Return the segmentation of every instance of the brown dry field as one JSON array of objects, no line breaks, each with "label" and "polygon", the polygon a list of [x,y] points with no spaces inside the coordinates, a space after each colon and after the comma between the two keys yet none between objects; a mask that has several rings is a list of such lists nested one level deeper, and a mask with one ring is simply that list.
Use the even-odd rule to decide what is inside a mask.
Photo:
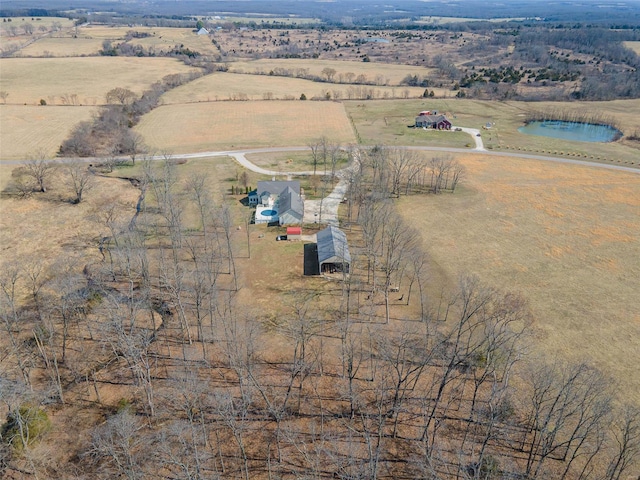
[{"label": "brown dry field", "polygon": [[292,101],[277,101],[269,102],[259,101],[257,102],[218,102],[161,106],[142,118],[141,122],[135,128],[144,138],[146,143],[155,151],[166,151],[178,153],[258,147],[304,145],[323,136],[330,138],[335,142],[344,144],[356,142],[355,137],[342,103],[330,102]]},{"label": "brown dry field", "polygon": [[143,38],[134,38],[128,42],[134,45],[141,45],[148,49],[151,47],[157,52],[166,51],[177,45],[184,45],[184,47],[197,51],[204,55],[214,55],[219,53],[218,49],[207,35],[197,35],[193,29],[185,28],[151,27],[142,26],[128,27],[123,27],[96,25],[88,25],[79,29],[78,38],[99,40],[101,49],[103,40],[111,40],[115,45],[124,41],[128,31],[134,31],[150,35],[149,37]]},{"label": "brown dry field", "polygon": [[400,213],[422,232],[423,243],[434,261],[434,272],[444,271],[451,284],[462,274],[475,274],[491,285],[520,292],[528,298],[535,320],[533,327],[534,353],[540,352],[549,359],[585,360],[612,376],[618,384],[622,398],[640,405],[640,378],[637,374],[637,360],[640,353],[640,313],[638,306],[640,287],[640,175],[594,168],[518,159],[493,158],[489,156],[460,156],[467,170],[463,188],[458,194],[423,197],[418,210],[415,198],[405,197],[399,204]]},{"label": "brown dry field", "polygon": [[25,159],[30,155],[43,151],[52,157],[55,155],[62,142],[66,139],[76,124],[82,121],[90,120],[97,111],[98,107],[68,106],[40,106],[0,105],[0,161],[9,160]]},{"label": "brown dry field", "polygon": [[640,54],[640,41],[626,41],[628,42],[623,42],[625,47],[626,47],[632,50],[638,54]]},{"label": "brown dry field", "polygon": [[[57,178],[52,179],[47,193],[42,195],[34,195],[26,200],[4,195],[0,196],[0,257],[3,262],[20,262],[41,261],[48,264],[64,261],[66,265],[78,264],[80,271],[84,264],[99,261],[100,257],[96,241],[102,229],[92,218],[93,214],[98,206],[114,202],[123,205],[123,211],[133,212],[139,192],[129,181],[96,177],[96,186],[86,193],[85,201],[77,205],[70,204],[69,200],[73,195],[59,173]],[[11,172],[15,166],[4,165],[0,167],[0,190],[4,191],[11,177]]]},{"label": "brown dry field", "polygon": [[102,46],[102,40],[98,39],[64,37],[56,36],[54,37],[46,37],[38,40],[23,48],[14,55],[14,57],[75,57],[93,55],[97,55]]},{"label": "brown dry field", "polygon": [[424,93],[424,88],[416,87],[394,87],[359,85],[351,85],[317,82],[296,78],[262,75],[215,72],[172,90],[162,96],[164,104],[203,102],[244,98],[250,100],[265,100],[265,95],[269,94],[268,99],[282,100],[287,99],[298,99],[303,92],[308,99],[318,98],[324,99],[327,92],[334,98],[344,99],[349,98],[350,94],[355,97],[359,93],[370,93],[376,98],[394,98],[419,97]]},{"label": "brown dry field", "polygon": [[[25,24],[29,24],[33,25],[35,30],[42,25],[48,27],[52,26],[53,23],[58,23],[63,28],[72,27],[74,22],[67,17],[34,17],[25,16],[21,17],[7,17],[7,23],[2,22],[2,26],[4,30],[12,26],[20,28]],[[9,18],[11,18],[11,22],[9,24]]]},{"label": "brown dry field", "polygon": [[254,72],[267,74],[276,67],[290,70],[294,75],[297,69],[308,69],[308,74],[322,76],[322,70],[326,68],[332,68],[336,70],[335,79],[340,81],[340,76],[351,72],[356,76],[364,74],[369,81],[375,82],[377,78],[384,81],[379,84],[398,85],[408,75],[417,75],[422,77],[433,73],[432,69],[408,65],[397,65],[384,63],[331,60],[320,59],[316,60],[304,59],[263,59],[252,61],[240,61],[228,63],[229,73],[250,73]]},{"label": "brown dry field", "polygon": [[105,94],[110,90],[117,87],[127,88],[137,93],[141,93],[155,82],[170,74],[187,73],[194,70],[176,59],[168,58],[107,57],[82,57],[78,58],[0,58],[0,90],[8,92],[7,103],[35,105],[43,98],[49,105],[62,105],[62,96],[76,94],[81,105],[104,104]]}]

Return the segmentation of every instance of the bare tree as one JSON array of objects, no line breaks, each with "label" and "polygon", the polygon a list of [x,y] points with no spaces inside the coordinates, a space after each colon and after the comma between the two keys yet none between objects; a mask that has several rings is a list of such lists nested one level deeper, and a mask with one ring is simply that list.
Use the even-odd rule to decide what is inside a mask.
[{"label": "bare tree", "polygon": [[82,202],[83,196],[85,194],[95,186],[95,178],[93,173],[87,168],[86,164],[78,163],[65,164],[64,170],[67,176],[68,184],[71,188],[75,196],[73,200],[74,205]]},{"label": "bare tree", "polygon": [[92,458],[95,462],[100,464],[100,471],[107,475],[121,477],[131,480],[144,479],[144,452],[139,451],[143,441],[140,434],[142,424],[129,409],[123,409],[122,411],[108,418],[106,422],[94,430],[91,439],[91,443],[86,454]]},{"label": "bare tree", "polygon": [[36,151],[25,164],[26,173],[34,179],[40,192],[46,192],[47,188],[47,183],[56,171],[58,165],[52,161],[47,159],[47,154],[45,150],[41,149]]},{"label": "bare tree", "polygon": [[614,454],[608,465],[605,478],[608,480],[620,480],[626,472],[640,463],[640,411],[636,406],[626,405],[615,420],[613,426],[613,442]]},{"label": "bare tree", "polygon": [[137,99],[137,95],[132,91],[128,89],[120,87],[117,87],[107,92],[105,96],[106,102],[109,104],[118,104],[124,106],[130,105]]}]

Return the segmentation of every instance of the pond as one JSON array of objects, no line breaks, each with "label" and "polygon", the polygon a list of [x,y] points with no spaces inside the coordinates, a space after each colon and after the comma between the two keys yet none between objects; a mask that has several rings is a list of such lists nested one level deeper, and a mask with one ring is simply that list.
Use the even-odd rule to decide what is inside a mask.
[{"label": "pond", "polygon": [[608,125],[600,125],[587,123],[560,121],[539,121],[531,122],[522,127],[518,128],[518,132],[526,134],[542,136],[566,140],[588,142],[611,142],[616,140],[622,136],[622,132]]}]

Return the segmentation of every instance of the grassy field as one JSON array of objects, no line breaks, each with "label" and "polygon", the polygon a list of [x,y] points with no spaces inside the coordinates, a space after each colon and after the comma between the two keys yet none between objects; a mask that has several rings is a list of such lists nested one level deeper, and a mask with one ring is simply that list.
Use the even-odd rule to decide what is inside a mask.
[{"label": "grassy field", "polygon": [[0,105],[0,161],[7,160],[24,159],[38,151],[42,150],[54,157],[61,143],[68,135],[76,124],[85,120],[90,120],[96,111],[97,107],[53,106],[34,106]]},{"label": "grassy field", "polygon": [[163,96],[164,104],[212,101],[245,98],[249,100],[278,99],[298,99],[303,92],[309,100],[315,97],[324,99],[328,92],[333,99],[359,98],[369,94],[376,98],[405,98],[404,95],[413,98],[419,97],[424,93],[424,88],[414,87],[391,87],[350,85],[318,82],[296,78],[275,76],[216,72],[198,79],[193,82],[170,91]]},{"label": "grassy field", "polygon": [[273,15],[264,14],[260,15],[256,14],[251,16],[225,16],[220,18],[208,17],[199,17],[202,19],[214,24],[220,24],[234,22],[238,22],[242,23],[253,22],[261,26],[267,26],[274,23],[285,24],[305,25],[308,24],[321,22],[321,20],[313,18],[290,16],[292,17],[281,17]]},{"label": "grassy field", "polygon": [[586,360],[613,376],[620,386],[623,397],[640,405],[640,378],[637,374],[637,359],[640,348],[640,313],[637,308],[640,283],[640,175],[570,165],[552,164],[530,160],[461,156],[460,160],[467,170],[463,189],[454,195],[431,196],[422,200],[417,214],[415,198],[405,197],[398,206],[402,215],[421,231],[425,247],[434,261],[434,271],[445,271],[451,284],[462,274],[476,274],[491,285],[520,292],[528,298],[535,317],[533,328],[535,350],[550,359]]},{"label": "grassy field", "polygon": [[640,100],[619,100],[607,102],[556,103],[552,102],[497,102],[448,98],[450,99],[430,99],[362,102],[352,101],[345,102],[345,108],[351,116],[364,143],[419,144],[423,140],[415,138],[406,127],[414,122],[415,117],[421,110],[436,110],[447,115],[454,126],[481,128],[489,122],[493,126],[483,134],[485,148],[494,149],[576,157],[586,160],[603,160],[639,163],[640,152],[637,147],[624,139],[613,143],[574,142],[522,134],[516,130],[523,125],[528,113],[547,110],[558,111],[594,112],[613,118],[625,135],[640,130]]},{"label": "grassy field", "polygon": [[626,41],[628,42],[623,42],[625,47],[626,47],[632,50],[638,54],[640,54],[640,41]]},{"label": "grassy field", "polygon": [[44,37],[29,45],[23,48],[13,56],[20,57],[75,57],[93,55],[97,55],[102,46],[102,41],[98,39],[63,37],[58,36],[54,37]]},{"label": "grassy field", "polygon": [[408,75],[417,75],[423,77],[431,73],[431,69],[415,66],[386,64],[382,63],[324,60],[288,59],[264,59],[262,60],[232,62],[228,64],[230,72],[235,73],[260,72],[267,73],[275,68],[280,68],[289,70],[295,74],[297,69],[307,69],[309,74],[313,75],[322,76],[322,70],[326,68],[332,68],[336,70],[335,79],[340,81],[340,76],[352,72],[356,76],[365,75],[368,80],[375,82],[376,78],[385,81],[379,84],[398,85]]},{"label": "grassy field", "polygon": [[171,105],[159,107],[144,117],[136,129],[153,149],[159,151],[167,150],[176,153],[250,147],[304,145],[324,135],[339,143],[355,143],[355,138],[342,104],[333,102],[283,101],[261,102],[219,102],[195,104]]},{"label": "grassy field", "polygon": [[[135,202],[140,192],[127,181],[96,177],[96,187],[86,193],[86,201],[74,206],[68,201],[73,195],[71,190],[60,175],[50,182],[48,192],[43,195],[35,195],[28,199],[20,199],[4,196],[0,197],[0,242],[3,260],[24,263],[41,261],[46,264],[64,261],[65,265],[80,265],[79,270],[87,262],[98,261],[100,257],[96,240],[101,231],[99,226],[92,218],[93,212],[102,205],[117,202],[122,206],[121,215],[131,216],[135,210]],[[4,190],[14,166],[0,165],[0,183]]]},{"label": "grassy field", "polygon": [[33,17],[25,16],[23,17],[6,17],[6,23],[2,21],[2,27],[5,29],[12,26],[22,29],[25,24],[29,24],[33,25],[36,31],[40,26],[51,27],[54,23],[58,24],[63,28],[73,27],[74,21],[66,17]]},{"label": "grassy field", "polygon": [[141,93],[153,83],[170,74],[177,73],[186,73],[193,70],[178,60],[169,58],[107,57],[81,57],[79,58],[6,58],[0,60],[0,67],[2,71],[0,78],[0,90],[8,92],[7,103],[35,105],[43,98],[49,105],[62,105],[64,96],[77,95],[77,103],[84,105],[104,104],[105,93],[116,87],[127,88],[137,93]]},{"label": "grassy field", "polygon": [[177,45],[182,45],[186,48],[197,51],[204,55],[214,55],[218,53],[218,49],[207,35],[197,35],[194,29],[186,28],[151,27],[139,26],[131,27],[92,25],[88,25],[79,29],[78,38],[96,39],[101,41],[106,40],[111,40],[114,45],[124,41],[128,32],[133,31],[149,35],[144,38],[135,38],[128,41],[133,45],[142,45],[147,49],[152,48],[157,52],[166,51]]}]

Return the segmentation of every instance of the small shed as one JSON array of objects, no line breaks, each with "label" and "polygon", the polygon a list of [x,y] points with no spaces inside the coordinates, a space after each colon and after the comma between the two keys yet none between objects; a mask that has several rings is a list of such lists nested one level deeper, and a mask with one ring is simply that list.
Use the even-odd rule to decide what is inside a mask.
[{"label": "small shed", "polygon": [[301,227],[287,227],[286,231],[287,239],[287,240],[292,241],[301,241],[302,229]]},{"label": "small shed", "polygon": [[197,35],[208,35],[209,33],[209,31],[203,27],[198,30]]}]

